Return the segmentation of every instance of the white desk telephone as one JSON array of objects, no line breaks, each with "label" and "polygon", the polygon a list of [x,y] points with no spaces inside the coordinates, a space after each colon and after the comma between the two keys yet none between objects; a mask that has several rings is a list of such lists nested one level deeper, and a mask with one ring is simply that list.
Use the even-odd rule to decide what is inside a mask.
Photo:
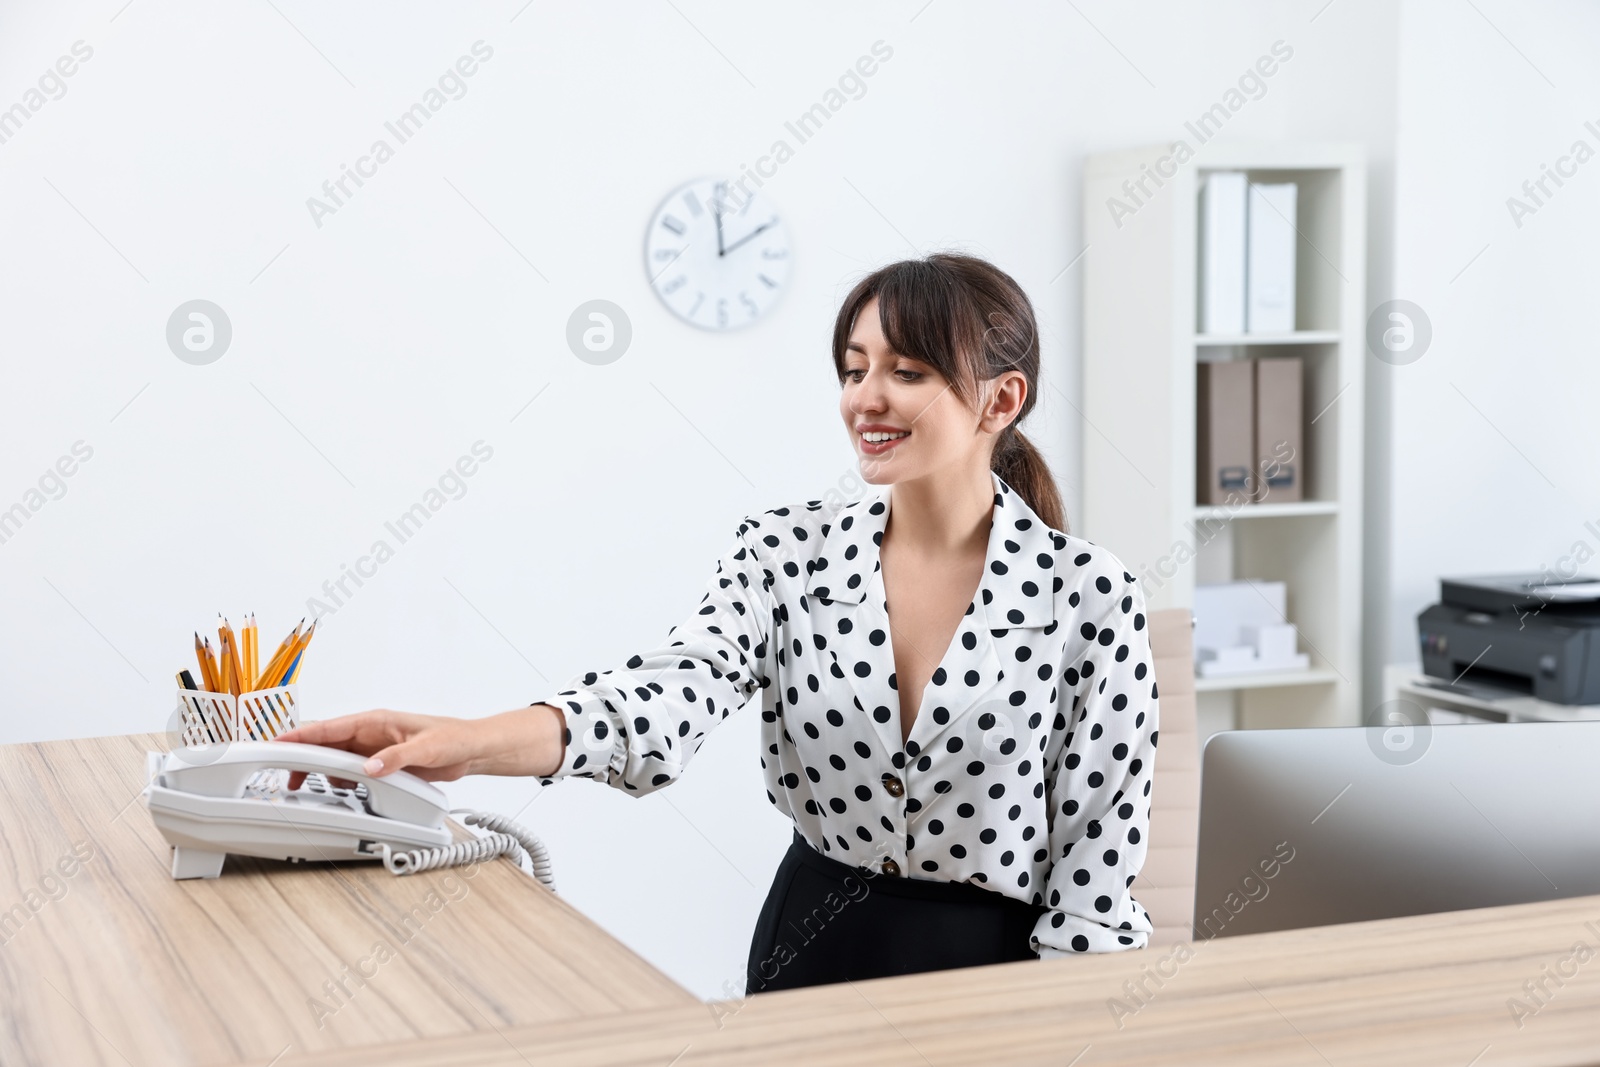
[{"label": "white desk telephone", "polygon": [[[547,850],[536,837],[506,817],[448,808],[446,796],[435,786],[404,770],[377,779],[365,773],[361,755],[322,746],[280,741],[234,741],[224,746],[148,753],[145,803],[162,835],[174,847],[172,873],[175,879],[219,877],[227,853],[291,861],[378,859],[394,874],[472,863],[504,855],[521,864],[525,851],[536,879],[555,891]],[[452,813],[463,813],[463,823],[490,831],[486,835],[456,844],[446,820]],[[287,789],[289,771],[308,772],[300,789]],[[330,777],[356,782],[354,789],[335,787]]]}]

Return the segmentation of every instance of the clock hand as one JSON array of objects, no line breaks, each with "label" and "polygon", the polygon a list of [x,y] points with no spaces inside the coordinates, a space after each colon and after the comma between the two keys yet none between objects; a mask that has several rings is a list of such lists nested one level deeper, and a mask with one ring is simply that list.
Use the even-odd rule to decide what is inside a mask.
[{"label": "clock hand", "polygon": [[718,255],[722,255],[732,251],[752,239],[765,230],[776,224],[777,220],[773,219],[757,228],[747,235],[721,251]]},{"label": "clock hand", "polygon": [[712,209],[715,220],[719,258],[724,255],[722,226],[721,221],[721,201],[720,190],[714,190],[712,200]]}]

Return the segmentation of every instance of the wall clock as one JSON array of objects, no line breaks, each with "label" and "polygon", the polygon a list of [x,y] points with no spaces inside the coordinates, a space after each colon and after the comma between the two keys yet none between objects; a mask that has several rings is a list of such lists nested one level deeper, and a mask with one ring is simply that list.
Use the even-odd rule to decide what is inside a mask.
[{"label": "wall clock", "polygon": [[755,322],[775,304],[788,279],[791,250],[786,226],[768,198],[756,190],[749,193],[720,179],[706,178],[687,183],[670,194],[655,212],[646,235],[646,269],[652,288],[674,314],[694,326],[713,331],[737,329]]}]

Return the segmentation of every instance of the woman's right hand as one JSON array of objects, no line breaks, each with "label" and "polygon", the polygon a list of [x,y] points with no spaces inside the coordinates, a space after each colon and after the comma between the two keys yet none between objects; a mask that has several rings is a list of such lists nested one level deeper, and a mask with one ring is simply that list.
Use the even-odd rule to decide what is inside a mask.
[{"label": "woman's right hand", "polygon": [[[403,769],[429,781],[451,781],[470,774],[521,775],[548,775],[559,767],[565,750],[562,741],[563,719],[559,710],[547,704],[535,704],[482,718],[470,719],[379,709],[303,724],[280,735],[275,740],[330,746],[368,757],[365,772],[376,778]],[[291,774],[290,788],[298,788],[305,775],[298,772]]]}]

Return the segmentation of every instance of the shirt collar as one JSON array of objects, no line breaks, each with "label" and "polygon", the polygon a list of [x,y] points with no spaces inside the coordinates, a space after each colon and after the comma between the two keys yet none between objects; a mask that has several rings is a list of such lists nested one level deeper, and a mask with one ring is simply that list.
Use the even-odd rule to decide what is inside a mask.
[{"label": "shirt collar", "polygon": [[[1067,546],[1065,538],[1049,528],[1015,490],[991,470],[995,494],[984,567],[978,597],[992,628],[1002,629],[1013,626],[1046,626],[1054,621],[1054,593],[1061,580],[1056,577],[1056,554]],[[880,567],[880,546],[890,512],[890,486],[842,507],[825,532],[817,566],[809,574],[806,587],[807,594],[841,604],[861,605]]]}]

